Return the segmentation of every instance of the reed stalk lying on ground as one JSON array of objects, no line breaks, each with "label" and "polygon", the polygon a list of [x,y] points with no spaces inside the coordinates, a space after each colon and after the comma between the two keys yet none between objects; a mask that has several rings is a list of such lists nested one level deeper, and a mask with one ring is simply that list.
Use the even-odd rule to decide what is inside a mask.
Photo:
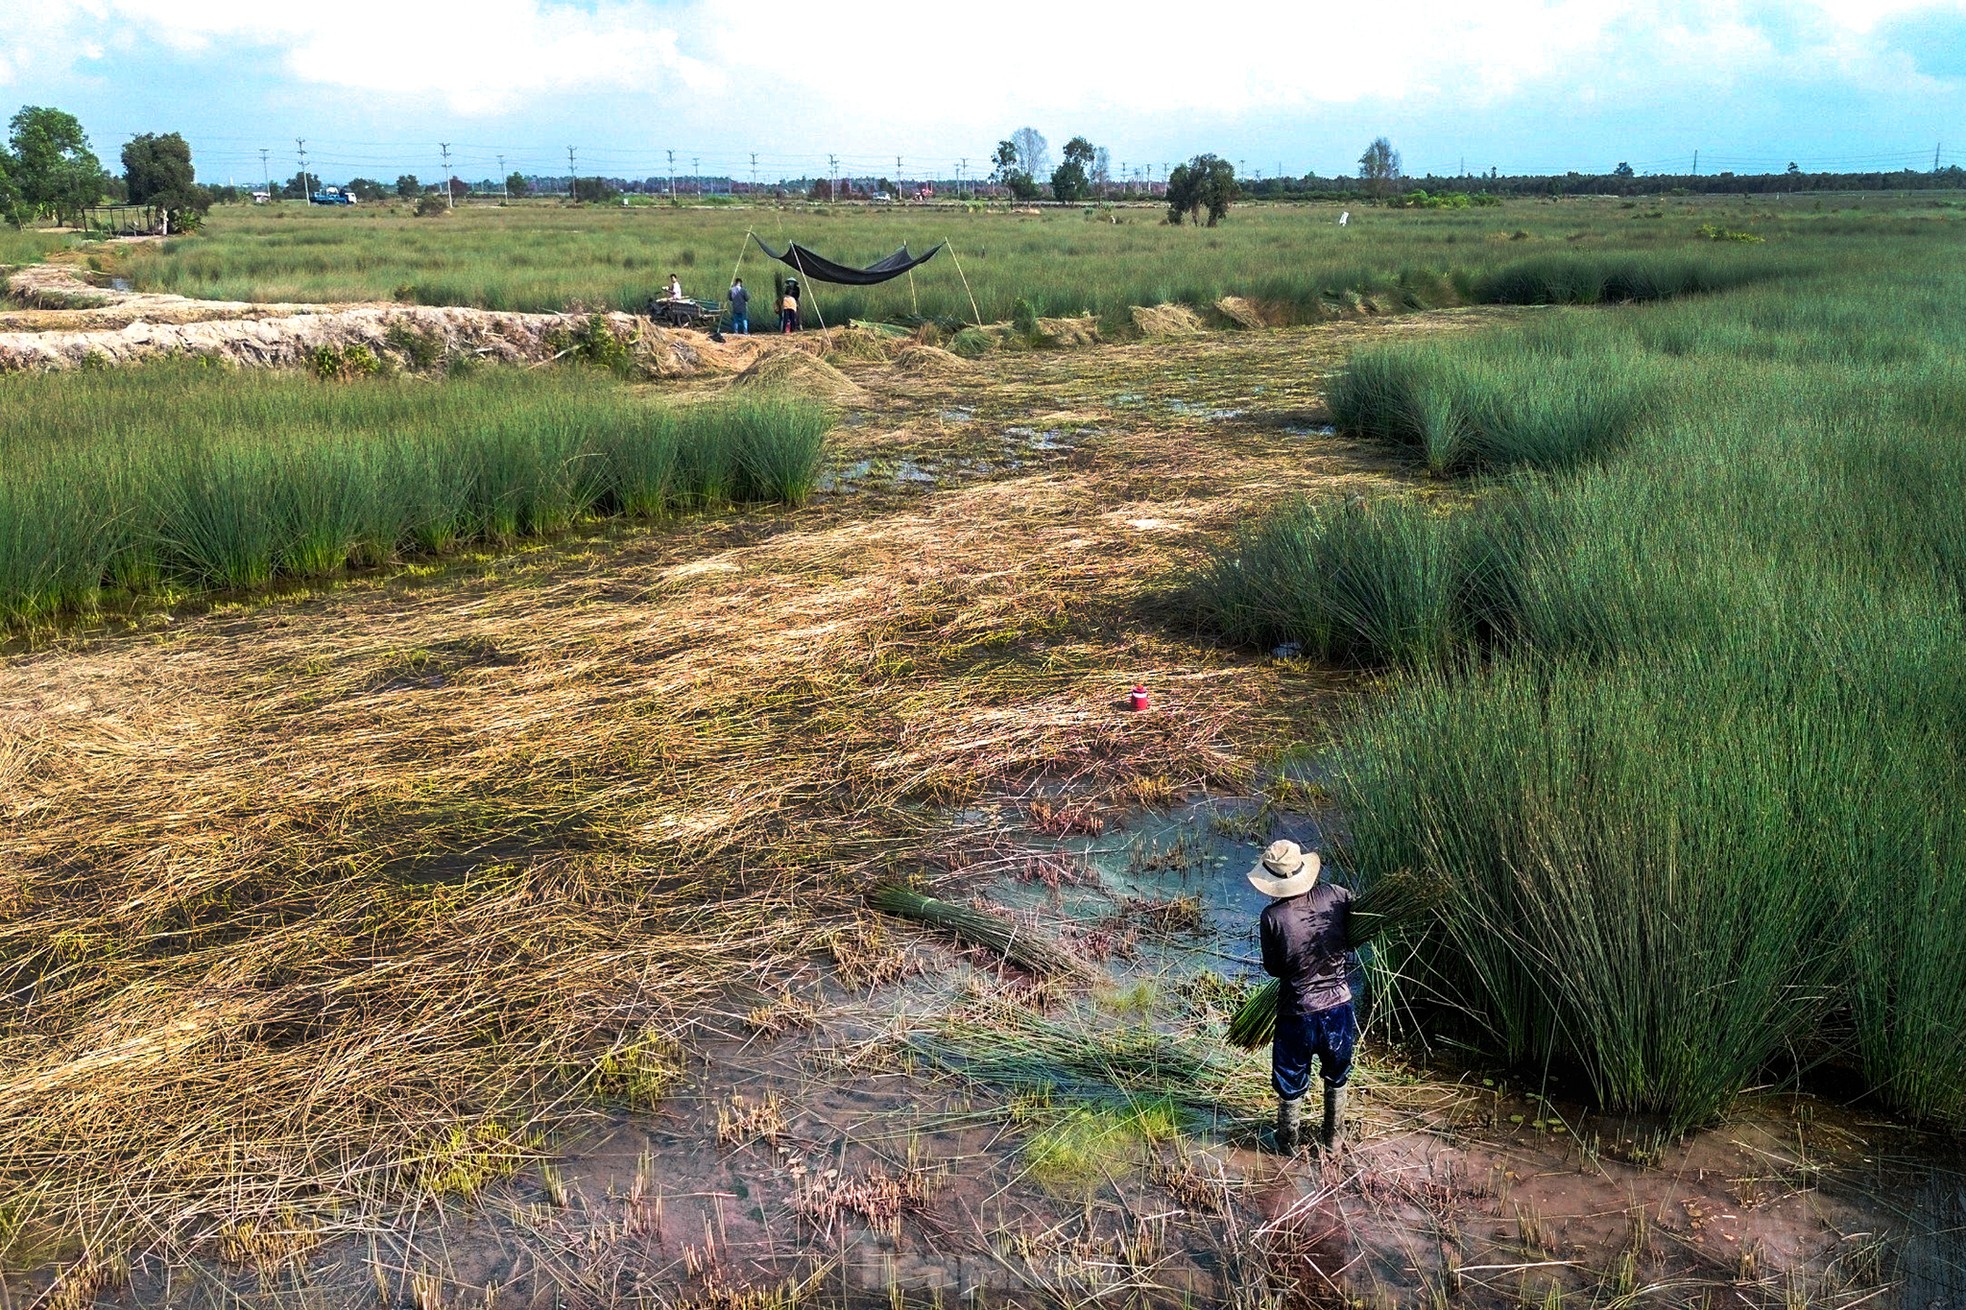
[{"label": "reed stalk lying on ground", "polygon": [[873,908],[944,930],[964,941],[993,950],[1011,962],[1041,974],[1063,974],[1084,973],[1085,966],[1055,942],[1029,926],[1015,922],[993,912],[956,904],[932,897],[900,884],[889,884],[869,895],[868,902]]}]

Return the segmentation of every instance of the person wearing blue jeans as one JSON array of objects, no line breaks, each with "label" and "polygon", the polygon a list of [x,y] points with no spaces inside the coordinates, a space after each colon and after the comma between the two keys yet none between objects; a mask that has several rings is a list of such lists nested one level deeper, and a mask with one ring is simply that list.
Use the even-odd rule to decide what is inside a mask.
[{"label": "person wearing blue jeans", "polygon": [[1325,1148],[1337,1147],[1342,1138],[1346,1091],[1358,1034],[1349,977],[1350,889],[1319,881],[1321,862],[1316,852],[1304,853],[1294,841],[1273,842],[1248,875],[1250,883],[1273,900],[1262,912],[1259,931],[1263,970],[1279,980],[1271,1079],[1279,1100],[1275,1143],[1280,1153],[1295,1154],[1302,1136],[1302,1101],[1309,1089],[1312,1059],[1317,1059],[1325,1093],[1320,1139]]},{"label": "person wearing blue jeans", "polygon": [[748,292],[739,278],[734,278],[728,293],[728,299],[733,333],[749,335],[748,316]]}]

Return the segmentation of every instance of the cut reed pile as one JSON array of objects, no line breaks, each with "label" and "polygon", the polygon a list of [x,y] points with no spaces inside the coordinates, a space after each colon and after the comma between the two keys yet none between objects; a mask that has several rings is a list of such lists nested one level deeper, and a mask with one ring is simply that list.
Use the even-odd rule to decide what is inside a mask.
[{"label": "cut reed pile", "polygon": [[497,546],[564,530],[579,519],[599,515],[657,516],[682,510],[764,501],[801,502],[814,485],[828,417],[813,404],[766,392],[673,409],[651,405],[606,378],[495,372],[433,388],[417,381],[373,379],[346,384],[173,365],[123,372],[0,379],[0,452],[12,473],[0,491],[0,621],[30,622],[95,607],[103,592],[251,588],[279,578],[306,579],[479,543]]},{"label": "cut reed pile", "polygon": [[1146,337],[1172,337],[1197,335],[1205,329],[1198,315],[1184,304],[1161,304],[1152,306],[1134,306],[1130,308],[1131,324],[1139,334]]},{"label": "cut reed pile", "polygon": [[1010,1089],[1055,1094],[1081,1102],[1161,1102],[1209,1119],[1246,1111],[1252,1105],[1251,1081],[1239,1060],[1224,1053],[1219,1044],[1194,1035],[1168,1032],[1147,1026],[1118,1026],[1095,1015],[1075,1014],[1059,1020],[1046,1017],[1025,1006],[998,1003],[961,1010],[907,1036],[908,1049],[934,1069]]},{"label": "cut reed pile", "polygon": [[801,351],[778,351],[762,355],[733,379],[733,386],[740,388],[758,388],[783,391],[842,406],[866,403],[867,392],[828,362]]},{"label": "cut reed pile", "polygon": [[975,376],[977,369],[970,362],[948,351],[934,346],[913,344],[905,347],[894,356],[892,363],[897,372],[915,376],[961,378]]},{"label": "cut reed pile", "polygon": [[1009,961],[1041,974],[1082,975],[1087,968],[1055,941],[1028,924],[1019,923],[991,911],[938,899],[901,884],[888,884],[868,895],[868,903],[872,908],[948,932],[963,941],[992,950]]}]

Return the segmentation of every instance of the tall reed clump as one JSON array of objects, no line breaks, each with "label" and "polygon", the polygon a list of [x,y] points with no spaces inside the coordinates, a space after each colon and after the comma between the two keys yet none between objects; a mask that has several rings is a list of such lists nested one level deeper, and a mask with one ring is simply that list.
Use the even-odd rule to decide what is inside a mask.
[{"label": "tall reed clump", "polygon": [[1238,642],[1266,646],[1293,641],[1320,659],[1341,663],[1437,666],[1449,659],[1462,641],[1467,612],[1462,593],[1467,585],[1466,534],[1460,531],[1460,520],[1437,514],[1421,502],[1405,498],[1327,506],[1300,499],[1261,519],[1218,555],[1195,585],[1196,604],[1212,627]]},{"label": "tall reed clump", "polygon": [[249,589],[279,578],[308,579],[478,542],[496,545],[556,532],[592,515],[650,516],[735,503],[801,503],[812,490],[830,418],[824,410],[792,396],[749,395],[678,408],[655,407],[603,378],[487,373],[437,386],[375,379],[348,384],[166,364],[127,372],[12,377],[0,382],[0,452],[13,472],[0,490],[0,622],[33,623],[93,606],[103,590]]},{"label": "tall reed clump", "polygon": [[1655,410],[1658,390],[1655,369],[1637,344],[1564,324],[1551,331],[1518,334],[1499,341],[1486,337],[1427,347],[1385,347],[1358,353],[1330,389],[1326,399],[1336,425],[1350,434],[1412,448],[1435,474],[1515,467],[1557,469],[1601,457],[1631,436]]},{"label": "tall reed clump", "polygon": [[[1454,886],[1400,968],[1422,1010],[1508,1061],[1582,1075],[1606,1104],[1655,1112],[1680,1128],[1718,1116],[1740,1087],[1828,1060],[1854,1069],[1877,1101],[1918,1118],[1966,1130],[1966,1056],[1955,1038],[1966,1016],[1966,824],[1956,802],[1966,778],[1966,454],[1961,453],[1966,276],[1852,258],[1804,285],[1621,310],[1589,323],[1570,313],[1482,344],[1448,340],[1384,353],[1341,382],[1380,438],[1424,445],[1419,421],[1399,432],[1385,416],[1493,412],[1494,376],[1547,377],[1562,396],[1564,368],[1641,376],[1644,422],[1583,460],[1527,461],[1459,516],[1413,518],[1434,540],[1402,544],[1362,618],[1329,598],[1333,511],[1287,507],[1220,552],[1202,610],[1225,635],[1266,642],[1283,626],[1249,617],[1296,614],[1293,635],[1395,623],[1414,594],[1451,594],[1449,648],[1348,727],[1333,767],[1352,832],[1347,858],[1364,876],[1411,867]],[[1472,418],[1458,428],[1444,467],[1479,467]],[[1252,540],[1276,543],[1261,575],[1235,573]],[[1403,662],[1360,642],[1341,657]]]},{"label": "tall reed clump", "polygon": [[[1831,761],[1797,755],[1797,724],[1776,705],[1740,706],[1724,674],[1702,685],[1685,668],[1547,669],[1501,666],[1468,683],[1421,682],[1400,692],[1353,734],[1341,777],[1361,865],[1424,869],[1451,888],[1431,949],[1420,953],[1429,989],[1454,998],[1472,1028],[1515,1062],[1581,1070],[1606,1104],[1655,1111],[1682,1128],[1714,1116],[1779,1052],[1811,1035],[1825,1012],[1835,956],[1826,939],[1847,884],[1819,874],[1812,823],[1796,823],[1824,782],[1813,771]],[[1716,714],[1727,714],[1727,734],[1709,731]]]}]

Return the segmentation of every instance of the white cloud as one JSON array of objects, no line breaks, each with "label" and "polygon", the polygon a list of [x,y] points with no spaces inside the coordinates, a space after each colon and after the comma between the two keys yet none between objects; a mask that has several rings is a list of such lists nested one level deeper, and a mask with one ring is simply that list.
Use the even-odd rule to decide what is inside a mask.
[{"label": "white cloud", "polygon": [[1448,114],[1509,104],[1619,100],[1639,109],[1668,97],[1750,89],[1766,78],[1816,77],[1885,90],[1903,81],[1905,57],[1886,52],[1874,29],[1895,15],[1933,7],[1930,0],[1434,0],[1132,0],[1003,0],[954,12],[906,0],[580,0],[205,0],[186,6],[145,0],[0,0],[0,84],[74,63],[89,44],[109,43],[101,68],[141,72],[147,45],[214,62],[272,58],[292,80],[347,90],[365,111],[424,110],[463,118],[545,113],[574,100],[607,107],[621,126],[794,145],[880,140],[900,146],[993,139],[1018,123],[1094,128],[1115,138],[1136,123],[1304,118],[1354,104]]},{"label": "white cloud", "polygon": [[159,5],[150,0],[93,0],[77,23],[101,31],[135,32],[179,53],[197,55],[244,43],[279,51],[288,74],[305,82],[344,87],[395,103],[439,104],[460,115],[496,114],[566,91],[620,90],[646,86],[657,78],[679,81],[693,91],[713,90],[722,83],[719,70],[681,52],[675,27],[651,4],[634,2],[579,5],[554,0],[342,0],[323,5],[258,0],[205,0],[193,5]]}]

